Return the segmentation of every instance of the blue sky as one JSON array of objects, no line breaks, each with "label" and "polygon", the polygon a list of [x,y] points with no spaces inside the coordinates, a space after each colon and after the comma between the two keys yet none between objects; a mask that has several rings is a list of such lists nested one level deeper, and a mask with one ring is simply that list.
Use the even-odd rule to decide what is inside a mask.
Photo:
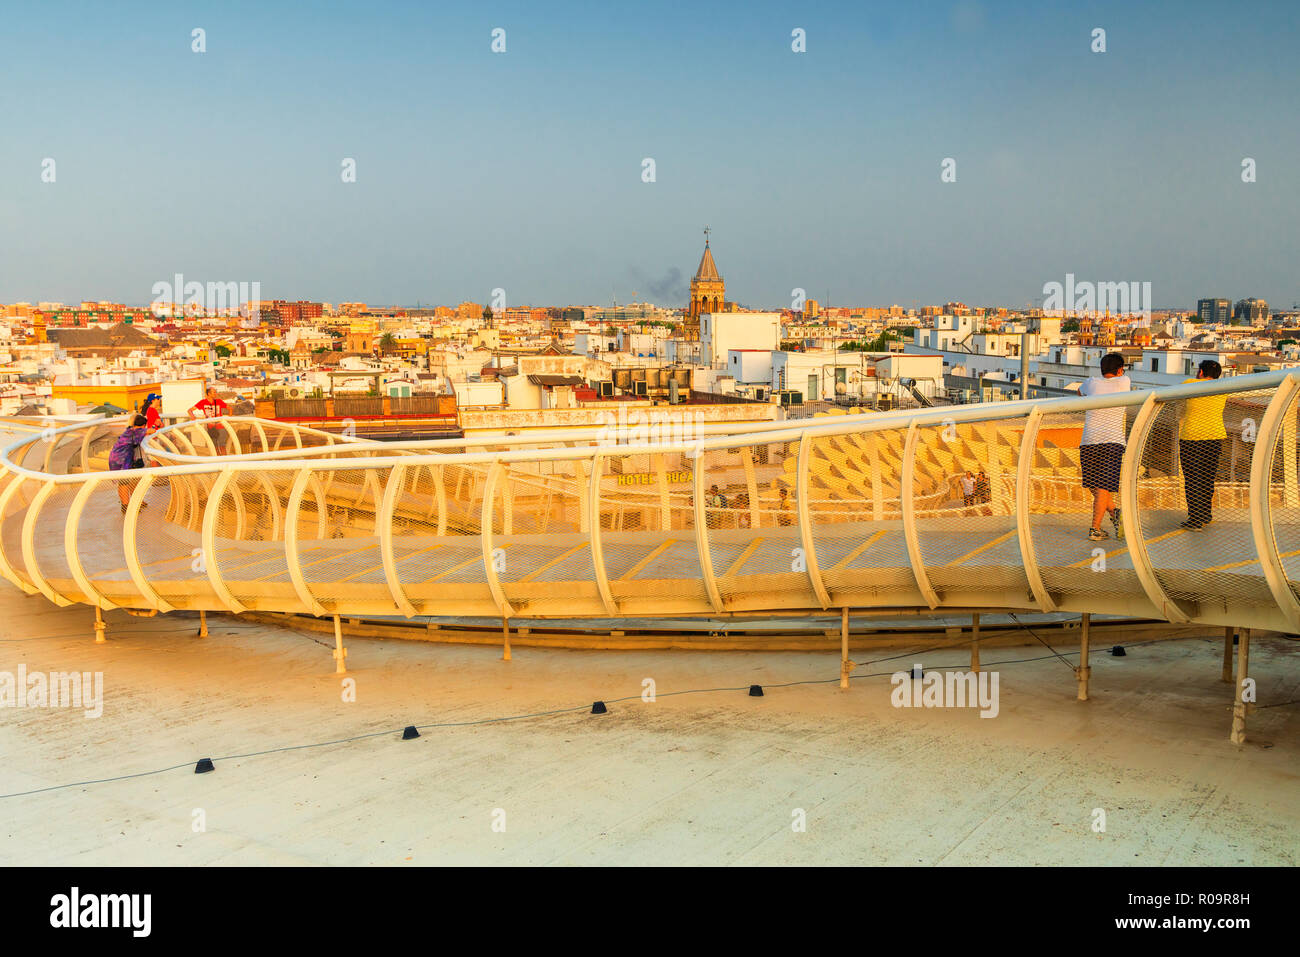
[{"label": "blue sky", "polygon": [[[1198,296],[1261,296],[1282,307],[1300,299],[1300,129],[1293,106],[1300,92],[1300,3],[617,3],[51,3],[7,6],[0,59],[0,301],[102,298],[143,304],[158,280],[260,281],[264,297],[388,303],[483,301],[499,286],[510,304],[606,303],[636,297],[680,306],[708,224],[729,297],[751,306],[785,307],[795,286],[832,303],[1029,303],[1049,280],[1152,281],[1155,305],[1191,307]],[[1257,183],[1241,183],[1242,158],[1257,161]],[[956,159],[956,183],[939,182],[943,158]],[[1106,53],[1090,52],[1092,28],[1106,29]],[[206,30],[207,53],[190,52],[193,28]],[[343,158],[356,159],[357,182],[340,181]],[[793,28],[806,30],[807,53],[791,52]],[[41,183],[43,158],[56,160],[56,183]],[[495,27],[506,30],[506,53],[490,51]],[[643,158],[656,160],[656,182],[642,183]]]}]

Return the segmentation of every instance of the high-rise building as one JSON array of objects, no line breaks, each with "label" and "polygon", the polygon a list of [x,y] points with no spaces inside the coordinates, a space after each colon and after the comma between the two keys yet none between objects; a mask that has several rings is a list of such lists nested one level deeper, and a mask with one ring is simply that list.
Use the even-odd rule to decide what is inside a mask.
[{"label": "high-rise building", "polygon": [[1269,314],[1268,303],[1264,300],[1253,297],[1237,301],[1234,308],[1233,317],[1235,322],[1253,325],[1263,325],[1268,322]]},{"label": "high-rise building", "polygon": [[1219,323],[1228,323],[1231,318],[1232,305],[1229,299],[1216,298],[1198,299],[1197,306],[1198,317],[1202,322]]}]

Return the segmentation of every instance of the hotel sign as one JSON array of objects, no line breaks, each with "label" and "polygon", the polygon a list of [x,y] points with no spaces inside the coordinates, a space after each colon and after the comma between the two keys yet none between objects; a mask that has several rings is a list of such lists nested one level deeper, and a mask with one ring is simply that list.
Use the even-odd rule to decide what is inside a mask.
[{"label": "hotel sign", "polygon": [[[658,480],[658,473],[644,472],[640,473],[630,473],[617,476],[617,484],[623,486],[656,484]],[[693,472],[689,470],[679,470],[665,472],[667,483],[689,483],[693,481]]]}]

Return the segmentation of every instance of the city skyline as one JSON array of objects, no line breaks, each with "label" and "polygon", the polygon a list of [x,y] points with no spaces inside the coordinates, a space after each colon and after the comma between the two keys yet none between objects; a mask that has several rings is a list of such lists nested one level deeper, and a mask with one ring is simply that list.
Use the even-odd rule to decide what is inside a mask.
[{"label": "city skyline", "polygon": [[[508,4],[487,12],[429,12],[411,4],[335,4],[309,21],[246,3],[181,10],[145,3],[124,12],[82,8],[73,25],[54,28],[34,9],[8,15],[13,48],[0,67],[6,87],[34,93],[5,99],[9,148],[1,158],[0,300],[148,302],[152,285],[179,272],[202,281],[259,281],[268,296],[395,303],[485,301],[499,287],[509,304],[643,302],[682,307],[707,222],[735,302],[778,308],[802,288],[808,297],[848,304],[973,302],[1017,306],[1043,299],[1042,286],[1070,273],[1098,281],[1151,282],[1156,308],[1190,308],[1204,296],[1260,297],[1284,309],[1300,298],[1294,277],[1298,130],[1288,120],[1298,13],[1285,4],[1255,4],[1226,20],[1209,4],[1184,4],[1178,18],[1104,2],[1067,15],[1029,5],[963,3],[863,12],[842,4],[791,12],[771,3],[713,11],[668,4],[653,18],[571,5],[542,12]],[[1252,55],[1211,71],[1204,57],[1248,45]],[[1094,29],[1105,29],[1106,52],[1092,52]],[[792,30],[804,30],[806,52],[793,51]],[[940,180],[947,158],[955,159],[955,182]],[[44,160],[55,160],[55,181],[42,182]],[[1243,182],[1243,160],[1254,160],[1255,182]],[[355,183],[341,179],[345,161],[355,160]],[[192,52],[194,29],[203,29],[204,53]],[[494,29],[503,29],[504,52],[493,53]]]}]

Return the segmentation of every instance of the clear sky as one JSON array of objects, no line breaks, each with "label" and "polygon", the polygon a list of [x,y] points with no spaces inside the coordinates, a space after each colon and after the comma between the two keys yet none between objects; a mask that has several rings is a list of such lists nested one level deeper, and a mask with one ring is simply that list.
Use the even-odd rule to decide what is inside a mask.
[{"label": "clear sky", "polygon": [[[815,3],[597,2],[445,3],[356,2],[66,3],[7,3],[0,24],[0,301],[105,299],[145,304],[159,280],[260,281],[263,297],[390,303],[484,301],[500,286],[509,304],[606,303],[633,297],[682,306],[708,224],[729,297],[752,307],[788,307],[795,286],[833,304],[1028,303],[1052,280],[1151,281],[1156,306],[1192,307],[1197,296],[1262,296],[1278,307],[1300,300],[1299,2],[997,2]],[[943,158],[956,159],[956,183],[939,181]],[[1093,28],[1106,29],[1106,53],[1091,52]],[[193,28],[205,29],[207,53],[191,52]],[[1256,160],[1257,182],[1241,182],[1244,157]],[[343,159],[356,160],[356,183],[341,182]],[[806,53],[791,51],[793,29],[806,30]],[[505,29],[506,53],[493,53],[491,31]],[[45,157],[55,159],[55,183],[40,181]],[[641,181],[645,157],[655,160],[656,182]]]}]

